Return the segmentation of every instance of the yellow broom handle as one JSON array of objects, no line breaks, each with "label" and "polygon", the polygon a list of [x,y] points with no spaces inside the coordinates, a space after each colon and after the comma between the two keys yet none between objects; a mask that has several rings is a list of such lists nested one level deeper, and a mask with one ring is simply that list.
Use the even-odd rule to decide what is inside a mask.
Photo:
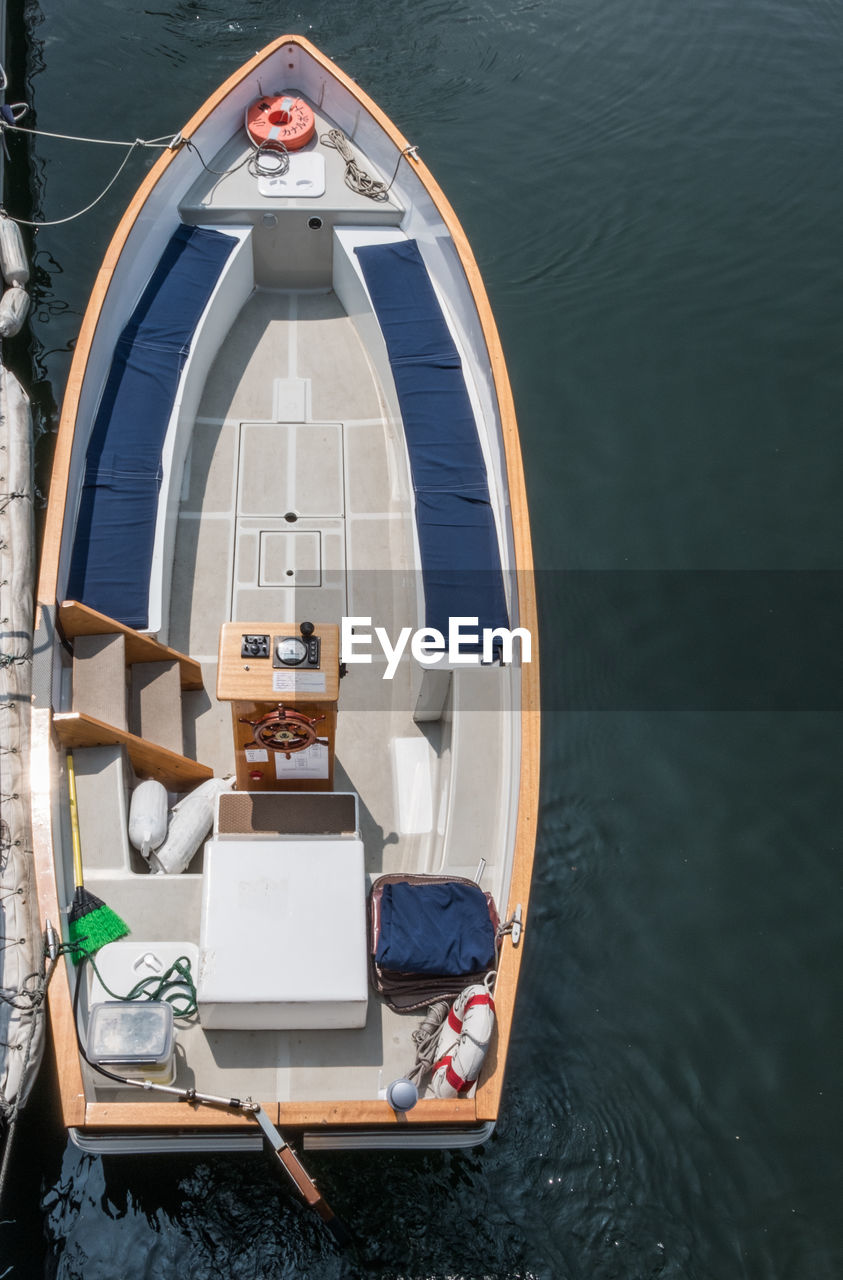
[{"label": "yellow broom handle", "polygon": [[75,887],[83,887],[83,873],[77,803],[76,787],[74,767],[72,752],[68,751],[67,756],[69,799],[72,839],[74,883]]}]

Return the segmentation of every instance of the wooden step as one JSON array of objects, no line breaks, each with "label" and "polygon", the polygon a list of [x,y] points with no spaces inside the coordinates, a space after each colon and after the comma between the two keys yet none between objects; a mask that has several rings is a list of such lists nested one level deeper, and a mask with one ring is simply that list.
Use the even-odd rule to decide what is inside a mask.
[{"label": "wooden step", "polygon": [[184,748],[180,672],[178,663],[173,660],[159,662],[139,663],[131,666],[131,700],[132,706],[131,729],[138,736],[182,755]]},{"label": "wooden step", "polygon": [[71,640],[84,635],[121,634],[125,637],[127,666],[143,662],[178,661],[183,689],[203,689],[203,684],[200,664],[186,655],[159,642],[151,636],[145,635],[76,601],[64,601],[59,607],[58,616],[61,629],[66,639]]},{"label": "wooden step", "polygon": [[125,640],[123,634],[79,635],[74,646],[72,701],[72,708],[124,731],[128,730]]},{"label": "wooden step", "polygon": [[153,778],[163,783],[168,790],[181,792],[214,776],[212,769],[170,750],[80,712],[53,713],[53,724],[59,741],[67,748],[112,745],[124,745],[135,773],[139,778]]}]

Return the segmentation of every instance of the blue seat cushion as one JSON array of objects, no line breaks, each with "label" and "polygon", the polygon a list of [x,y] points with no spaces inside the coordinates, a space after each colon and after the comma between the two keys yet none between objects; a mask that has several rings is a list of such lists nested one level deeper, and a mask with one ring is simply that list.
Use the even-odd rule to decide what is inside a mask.
[{"label": "blue seat cushion", "polygon": [[118,340],[89,442],[67,591],[67,595],[127,625],[143,630],[148,624],[149,584],[162,471],[162,450],[179,383],[196,328],[237,239],[209,229],[181,225],[172,236],[142,296]]},{"label": "blue seat cushion", "polygon": [[361,268],[385,342],[403,420],[415,499],[427,624],[447,635],[450,616],[478,616],[480,628],[509,626],[497,533],[490,501],[486,468],[459,355],[415,240],[356,247]]}]

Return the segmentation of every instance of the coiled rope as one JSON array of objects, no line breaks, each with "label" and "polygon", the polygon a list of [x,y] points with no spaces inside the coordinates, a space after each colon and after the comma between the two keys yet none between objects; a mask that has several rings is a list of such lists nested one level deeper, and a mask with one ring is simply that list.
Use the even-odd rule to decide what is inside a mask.
[{"label": "coiled rope", "polygon": [[[268,176],[281,176],[289,170],[289,153],[283,143],[264,141],[257,145],[247,131],[253,150],[236,164],[225,170],[214,170],[205,160],[196,144],[190,139],[182,139],[186,148],[195,153],[205,171],[214,177],[226,177],[246,166],[254,177]],[[266,163],[264,157],[270,154],[275,157],[275,161],[271,166]]]},{"label": "coiled rope", "polygon": [[110,989],[99,971],[92,955],[88,954],[87,959],[103,988],[113,999],[123,1002],[140,1000],[163,1001],[172,1005],[175,1018],[183,1019],[192,1018],[197,1012],[197,994],[192,975],[190,959],[186,956],[180,956],[160,975],[151,975],[141,980],[126,994],[116,993]]},{"label": "coiled rope", "polygon": [[396,177],[402,159],[406,156],[417,156],[418,147],[406,145],[400,152],[391,178],[388,184],[373,178],[358,166],[352,147],[340,129],[333,129],[319,139],[323,145],[337,150],[346,164],[345,183],[353,191],[377,201],[386,200]]},{"label": "coiled rope", "polygon": [[417,1029],[413,1031],[412,1038],[416,1046],[416,1061],[413,1067],[407,1074],[407,1078],[420,1087],[425,1076],[430,1073],[436,1058],[436,1049],[441,1029],[450,1008],[450,1000],[441,1000],[431,1004],[425,1017]]},{"label": "coiled rope", "polygon": [[[216,177],[227,177],[247,165],[253,177],[263,177],[282,176],[288,172],[290,164],[288,148],[279,140],[267,139],[256,141],[249,127],[248,117],[249,107],[244,108],[244,131],[253,150],[234,165],[224,170],[215,170],[205,160],[196,144],[190,139],[183,139],[186,148],[194,153],[207,173]],[[267,156],[272,156],[272,163],[267,163]]]},{"label": "coiled rope", "polygon": [[[250,159],[249,167],[254,176],[261,177],[282,176],[289,171],[290,163],[289,152],[282,140],[269,138],[256,141],[249,126],[249,107],[244,108],[244,128],[248,139],[254,150],[254,154]],[[273,163],[268,165],[265,158],[270,155],[274,156]]]}]

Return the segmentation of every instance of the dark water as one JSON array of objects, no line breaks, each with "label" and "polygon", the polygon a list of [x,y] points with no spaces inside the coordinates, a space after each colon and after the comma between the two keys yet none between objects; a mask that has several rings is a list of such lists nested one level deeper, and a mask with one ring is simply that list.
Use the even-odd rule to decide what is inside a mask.
[{"label": "dark water", "polygon": [[[261,1159],[91,1159],[66,1146],[53,1116],[48,1073],[26,1120],[0,1253],[12,1276],[84,1277],[534,1277],[570,1280],[831,1280],[843,1275],[841,1158],[841,882],[843,726],[841,457],[843,8],[826,0],[475,0],[318,3],[286,10],[263,0],[168,3],[156,9],[116,0],[72,4],[29,5],[29,96],[42,129],[128,139],[173,133],[226,74],[282,30],[302,30],[365,86],[420,149],[454,204],[475,248],[495,308],[519,409],[541,591],[545,688],[543,803],[531,923],[502,1123],[486,1148],[468,1153],[313,1155],[312,1170],[361,1240],[362,1259],[342,1262]],[[102,251],[147,162],[138,157],[104,202],[79,221],[37,232],[33,356],[42,484],[74,336]],[[61,219],[90,201],[114,173],[119,153],[38,139],[31,197],[40,219]]]}]

